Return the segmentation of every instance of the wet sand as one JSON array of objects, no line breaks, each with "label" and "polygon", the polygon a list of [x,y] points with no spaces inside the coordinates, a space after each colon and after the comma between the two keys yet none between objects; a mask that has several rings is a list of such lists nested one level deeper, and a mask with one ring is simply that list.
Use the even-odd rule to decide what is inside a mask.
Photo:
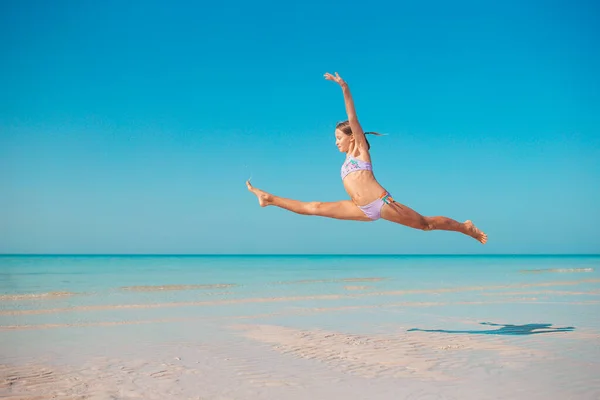
[{"label": "wet sand", "polygon": [[[600,279],[547,280],[535,283],[388,290],[376,286],[385,279],[371,278],[336,278],[336,292],[287,296],[233,297],[226,291],[220,299],[205,299],[203,290],[214,289],[216,285],[139,286],[120,290],[147,293],[198,290],[198,301],[166,301],[152,296],[146,303],[81,305],[66,302],[83,295],[78,293],[4,296],[1,300],[0,397],[11,399],[392,399],[600,399],[600,328],[596,318],[600,309]],[[286,281],[285,285],[306,285],[306,281]],[[222,287],[235,291],[235,285]]]}]

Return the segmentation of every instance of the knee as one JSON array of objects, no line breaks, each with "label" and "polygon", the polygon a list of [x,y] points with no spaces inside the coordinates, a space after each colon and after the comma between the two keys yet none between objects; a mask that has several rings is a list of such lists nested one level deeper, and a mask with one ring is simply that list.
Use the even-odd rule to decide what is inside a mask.
[{"label": "knee", "polygon": [[424,231],[430,231],[435,229],[435,228],[432,222],[429,218],[425,217],[421,217],[419,223],[419,229],[423,230]]}]

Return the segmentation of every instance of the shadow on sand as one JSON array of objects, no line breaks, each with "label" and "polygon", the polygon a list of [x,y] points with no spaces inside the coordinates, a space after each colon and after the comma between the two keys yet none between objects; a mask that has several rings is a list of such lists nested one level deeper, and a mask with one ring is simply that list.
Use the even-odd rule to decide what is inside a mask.
[{"label": "shadow on sand", "polygon": [[569,332],[575,330],[575,327],[557,327],[553,328],[551,324],[527,324],[523,325],[499,324],[488,322],[482,322],[481,325],[484,325],[498,327],[497,329],[481,330],[454,330],[432,329],[428,329],[412,328],[407,331],[435,332],[455,334],[475,334],[498,335],[527,335],[547,333]]}]

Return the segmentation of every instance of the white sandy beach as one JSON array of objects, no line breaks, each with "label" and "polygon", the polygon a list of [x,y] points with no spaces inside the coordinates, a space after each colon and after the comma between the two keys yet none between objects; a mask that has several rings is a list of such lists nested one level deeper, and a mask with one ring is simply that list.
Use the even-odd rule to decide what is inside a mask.
[{"label": "white sandy beach", "polygon": [[[342,276],[328,278],[276,280],[251,296],[252,291],[237,284],[193,283],[119,286],[102,302],[96,294],[60,290],[34,294],[14,293],[0,298],[1,339],[0,397],[10,399],[293,399],[596,399],[600,398],[600,328],[596,318],[600,309],[600,280],[592,273],[578,271],[526,274],[518,281],[460,285],[435,285],[433,281],[420,287],[387,276]],[[278,288],[287,288],[288,295],[281,295]]]}]

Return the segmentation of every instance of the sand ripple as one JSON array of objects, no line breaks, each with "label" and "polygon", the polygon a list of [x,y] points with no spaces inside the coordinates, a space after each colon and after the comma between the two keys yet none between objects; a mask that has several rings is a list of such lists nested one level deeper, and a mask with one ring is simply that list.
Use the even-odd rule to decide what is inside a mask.
[{"label": "sand ripple", "polygon": [[[577,285],[583,283],[599,283],[600,279],[586,279],[577,281],[560,281],[505,285],[487,286],[479,286],[427,289],[408,289],[388,291],[374,291],[345,294],[329,294],[302,296],[290,296],[255,298],[225,299],[210,301],[199,301],[141,304],[128,304],[81,306],[47,309],[13,310],[0,310],[0,315],[33,315],[70,312],[109,310],[142,309],[197,306],[209,306],[239,304],[285,302],[290,302],[312,300],[331,300],[361,298],[379,296],[400,296],[416,294],[437,294],[444,293],[477,292],[515,288],[566,286]],[[533,299],[519,299],[519,301],[537,300]],[[477,302],[482,304],[485,302]]]},{"label": "sand ripple", "polygon": [[[270,344],[277,351],[283,354],[316,361],[326,364],[332,369],[367,378],[382,377],[407,377],[439,381],[454,380],[457,373],[466,373],[471,370],[483,369],[485,374],[499,374],[504,368],[519,368],[528,358],[543,356],[543,352],[509,344],[500,338],[481,338],[419,332],[410,333],[404,332],[394,335],[359,335],[317,330],[299,330],[280,326],[266,325],[243,325],[234,327],[242,330],[244,335],[254,340]],[[485,362],[473,366],[470,361],[471,354],[485,351]]]},{"label": "sand ripple", "polygon": [[575,273],[588,272],[592,272],[595,270],[592,268],[552,268],[548,269],[527,269],[521,270],[518,272],[525,273]]},{"label": "sand ripple", "polygon": [[510,296],[533,295],[553,295],[560,296],[581,295],[585,295],[596,296],[600,295],[600,291],[568,291],[548,290],[543,291],[523,291],[499,292],[481,293],[481,295],[486,296]]},{"label": "sand ripple", "polygon": [[344,289],[349,290],[366,290],[371,288],[371,286],[365,285],[348,285],[344,286]]},{"label": "sand ripple", "polygon": [[64,297],[76,295],[77,293],[65,291],[52,291],[54,292],[41,293],[19,294],[10,294],[0,295],[0,301],[13,301],[28,300],[47,299]]},{"label": "sand ripple", "polygon": [[[0,374],[3,378],[0,382],[0,397],[12,399],[21,399],[25,400],[57,398],[68,396],[74,396],[79,394],[87,388],[87,384],[83,383],[80,378],[72,375],[66,374],[58,369],[42,365],[14,366],[1,365],[0,368]],[[56,389],[48,391],[52,386]]]},{"label": "sand ripple", "polygon": [[390,279],[383,277],[365,277],[363,278],[347,278],[325,279],[312,279],[289,281],[285,281],[275,282],[278,284],[303,284],[326,283],[336,283],[359,282],[377,282]]},{"label": "sand ripple", "polygon": [[156,388],[166,389],[170,392],[177,390],[177,379],[181,372],[177,366],[159,366],[146,364],[131,366],[115,364],[111,364],[76,370],[52,366],[31,364],[23,366],[1,366],[0,375],[5,376],[0,386],[0,397],[23,400],[64,398],[71,399],[117,399],[140,398],[158,399],[162,398],[152,393],[144,393],[142,379],[158,380]]},{"label": "sand ripple", "polygon": [[149,285],[139,286],[130,286],[120,287],[121,290],[142,292],[163,291],[193,290],[204,289],[213,289],[230,288],[238,285],[233,284],[194,284],[190,285],[177,284],[173,285],[159,285],[153,286]]}]

